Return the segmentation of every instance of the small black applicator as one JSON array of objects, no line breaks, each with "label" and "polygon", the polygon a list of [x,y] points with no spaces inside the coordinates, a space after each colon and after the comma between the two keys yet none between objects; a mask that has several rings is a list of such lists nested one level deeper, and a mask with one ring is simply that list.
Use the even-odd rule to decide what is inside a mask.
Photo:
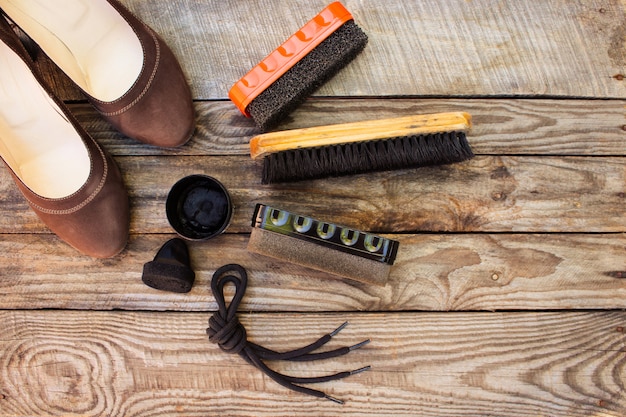
[{"label": "small black applicator", "polygon": [[173,238],[166,242],[158,251],[153,261],[147,262],[144,266],[142,276],[142,281],[147,285],[153,288],[161,290],[179,293],[186,293],[191,290],[195,279],[195,274],[190,265],[190,259],[188,249],[185,242],[179,238]]}]

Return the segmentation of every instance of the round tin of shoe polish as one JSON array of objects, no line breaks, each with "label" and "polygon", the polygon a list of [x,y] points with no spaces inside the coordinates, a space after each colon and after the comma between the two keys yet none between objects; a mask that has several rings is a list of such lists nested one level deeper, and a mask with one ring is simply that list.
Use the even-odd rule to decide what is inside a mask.
[{"label": "round tin of shoe polish", "polygon": [[206,240],[221,234],[229,224],[232,216],[233,208],[230,196],[225,187],[216,179],[209,176],[197,174],[188,176],[181,179],[173,185],[168,195],[166,203],[166,212],[168,220],[173,229],[182,237],[191,240]]}]

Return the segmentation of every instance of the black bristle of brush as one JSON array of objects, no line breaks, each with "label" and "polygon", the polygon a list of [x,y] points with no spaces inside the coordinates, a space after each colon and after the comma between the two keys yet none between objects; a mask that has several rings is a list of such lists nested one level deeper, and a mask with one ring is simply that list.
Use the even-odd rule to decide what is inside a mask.
[{"label": "black bristle of brush", "polygon": [[464,132],[446,132],[430,134],[398,137],[389,139],[358,142],[312,148],[303,148],[273,153],[264,158],[262,181],[264,184],[330,177],[378,171],[446,164],[465,161],[474,156]]},{"label": "black bristle of brush", "polygon": [[366,34],[355,24],[353,20],[349,20],[340,27],[261,93],[247,106],[247,110],[257,125],[262,131],[266,131],[274,127],[305,100],[312,93],[356,57],[365,47],[368,39]]}]

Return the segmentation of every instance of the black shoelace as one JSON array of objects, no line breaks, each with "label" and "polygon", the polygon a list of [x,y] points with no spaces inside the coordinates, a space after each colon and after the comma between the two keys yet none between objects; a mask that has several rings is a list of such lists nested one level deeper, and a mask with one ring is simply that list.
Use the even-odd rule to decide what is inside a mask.
[{"label": "black shoelace", "polygon": [[[318,377],[297,377],[285,375],[275,371],[267,366],[264,360],[311,361],[337,357],[348,353],[369,343],[369,339],[355,345],[317,353],[313,352],[327,343],[340,331],[346,326],[347,322],[343,324],[334,331],[323,336],[316,341],[302,348],[286,352],[278,352],[264,347],[247,340],[246,330],[239,321],[236,314],[239,305],[243,298],[247,284],[247,274],[244,268],[236,264],[229,264],[218,269],[212,277],[211,288],[218,305],[218,309],[209,320],[209,327],[207,333],[211,342],[218,344],[221,349],[227,352],[239,354],[246,361],[259,369],[279,384],[292,390],[319,398],[324,398],[343,405],[341,400],[330,396],[321,391],[298,385],[302,384],[319,383],[341,379],[370,369],[370,365],[365,367],[351,371],[346,371]],[[225,305],[224,288],[229,282],[235,286],[235,293],[229,306]]]}]

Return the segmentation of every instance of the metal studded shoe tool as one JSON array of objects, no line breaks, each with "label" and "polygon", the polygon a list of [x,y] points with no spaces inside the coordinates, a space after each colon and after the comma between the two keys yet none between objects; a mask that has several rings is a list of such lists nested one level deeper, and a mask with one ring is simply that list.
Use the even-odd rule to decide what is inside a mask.
[{"label": "metal studded shoe tool", "polygon": [[285,260],[315,269],[363,282],[384,285],[397,254],[399,242],[374,234],[292,213],[288,211],[257,203],[252,221],[253,229],[248,247],[250,251]]}]

